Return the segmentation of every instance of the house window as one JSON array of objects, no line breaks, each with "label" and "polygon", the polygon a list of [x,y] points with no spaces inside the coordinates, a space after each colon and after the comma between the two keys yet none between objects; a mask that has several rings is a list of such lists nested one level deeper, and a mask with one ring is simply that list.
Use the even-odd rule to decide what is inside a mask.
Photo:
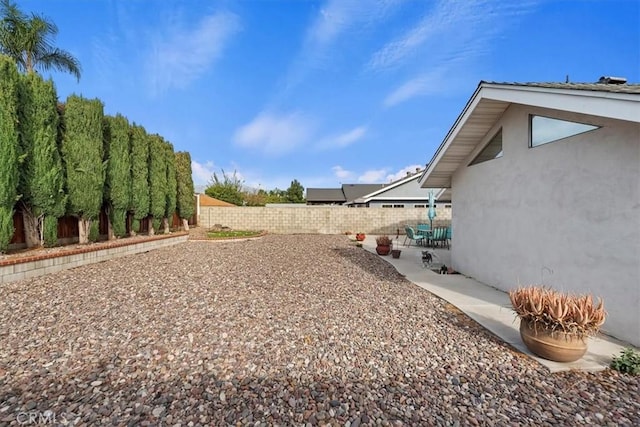
[{"label": "house window", "polygon": [[503,153],[502,146],[502,127],[491,139],[489,142],[472,161],[469,166],[473,165],[497,158],[502,157]]},{"label": "house window", "polygon": [[446,209],[451,209],[451,204],[448,204],[444,206]]},{"label": "house window", "polygon": [[421,204],[423,205],[419,204],[414,205],[415,208],[425,208],[425,205]]},{"label": "house window", "polygon": [[532,115],[530,115],[530,147],[534,147],[566,138],[594,130],[600,127],[587,124]]},{"label": "house window", "polygon": [[392,208],[392,205],[388,204],[384,204],[383,203],[382,208]]},{"label": "house window", "polygon": [[393,207],[396,208],[404,208],[404,204],[394,204]]}]

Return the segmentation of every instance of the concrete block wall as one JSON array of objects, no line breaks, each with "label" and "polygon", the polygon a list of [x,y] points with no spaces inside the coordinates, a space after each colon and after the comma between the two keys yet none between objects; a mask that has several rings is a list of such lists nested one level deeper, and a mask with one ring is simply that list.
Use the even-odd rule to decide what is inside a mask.
[{"label": "concrete block wall", "polygon": [[[199,225],[205,228],[210,228],[217,224],[235,229],[250,230],[265,230],[271,233],[280,234],[294,234],[298,233],[321,234],[341,234],[347,231],[371,234],[384,234],[395,235],[398,229],[403,235],[405,224],[415,226],[419,223],[428,223],[427,210],[418,208],[350,208],[335,206],[299,206],[295,207],[201,207]],[[437,216],[433,222],[434,227],[451,225],[451,208],[437,207]]]},{"label": "concrete block wall", "polygon": [[188,233],[181,233],[172,235],[159,235],[149,240],[141,241],[132,239],[129,241],[125,239],[115,241],[107,247],[102,246],[94,248],[90,246],[80,248],[21,258],[11,258],[0,260],[0,284],[39,276],[88,264],[100,262],[119,257],[138,253],[173,245],[188,241]]}]

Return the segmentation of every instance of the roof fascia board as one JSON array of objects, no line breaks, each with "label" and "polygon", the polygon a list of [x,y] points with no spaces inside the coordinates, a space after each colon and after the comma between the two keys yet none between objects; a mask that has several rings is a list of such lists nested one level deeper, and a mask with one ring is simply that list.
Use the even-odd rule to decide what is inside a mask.
[{"label": "roof fascia board", "polygon": [[381,188],[371,193],[364,196],[362,197],[364,198],[371,197],[389,190],[406,183],[411,181],[411,180],[419,178],[421,176],[418,174],[414,174],[414,175],[407,177],[406,177],[387,186]]},{"label": "roof fascia board", "polygon": [[422,187],[435,167],[459,132],[463,125],[469,117],[481,99],[479,95],[483,87],[484,83],[481,82],[448,132],[443,141],[435,153],[424,172],[420,178],[419,183]]},{"label": "roof fascia board", "polygon": [[[484,84],[481,98],[563,111],[579,113],[587,115],[634,122],[640,122],[640,95],[612,92],[533,87],[523,86],[501,86],[490,84]],[[601,102],[606,99],[606,103]]]}]

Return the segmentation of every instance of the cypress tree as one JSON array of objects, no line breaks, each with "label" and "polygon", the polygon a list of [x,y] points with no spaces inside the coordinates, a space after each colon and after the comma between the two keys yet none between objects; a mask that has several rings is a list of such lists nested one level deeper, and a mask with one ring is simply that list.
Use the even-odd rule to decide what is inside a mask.
[{"label": "cypress tree", "polygon": [[20,178],[18,162],[22,159],[19,146],[18,113],[19,75],[15,63],[7,57],[0,55],[0,253],[5,251],[14,234],[13,220],[14,206],[18,198],[18,187]]},{"label": "cypress tree", "polygon": [[130,126],[127,119],[119,114],[114,117],[110,116],[105,116],[105,144],[106,156],[108,160],[107,167],[105,191],[105,198],[109,213],[109,219],[115,236],[122,237],[126,235],[126,216],[131,204],[131,137]]},{"label": "cypress tree", "polygon": [[173,145],[167,142],[165,145],[165,149],[164,153],[166,165],[167,186],[164,219],[165,233],[170,233],[170,222],[176,210],[177,198],[177,189],[176,172],[175,157]]},{"label": "cypress tree", "polygon": [[177,201],[176,205],[178,214],[182,220],[184,229],[189,230],[188,220],[194,213],[195,208],[194,197],[194,187],[192,177],[192,171],[190,154],[187,152],[177,152],[175,155],[176,177],[177,185]]},{"label": "cypress tree", "polygon": [[104,190],[106,163],[103,159],[104,155],[103,142],[103,104],[97,99],[89,100],[80,96],[72,95],[67,98],[64,117],[65,127],[62,148],[63,159],[66,169],[69,213],[78,218],[79,232],[79,240],[81,244],[88,243],[90,230],[92,221],[97,221],[102,204]]},{"label": "cypress tree", "polygon": [[165,155],[165,143],[161,136],[153,134],[149,138],[150,147],[149,158],[149,178],[150,200],[150,211],[152,218],[152,222],[148,233],[152,236],[159,227],[160,221],[164,216],[167,202],[167,177]]},{"label": "cypress tree", "polygon": [[31,72],[21,78],[20,105],[19,111],[20,123],[21,145],[25,161],[21,169],[22,209],[28,247],[38,244],[55,245],[58,239],[49,231],[45,240],[44,218],[48,216],[55,218],[54,222],[65,213],[66,196],[64,192],[64,172],[58,142],[59,115],[57,109],[57,96],[54,84],[51,80],[45,81],[37,74]]},{"label": "cypress tree", "polygon": [[130,210],[133,214],[132,235],[139,230],[139,221],[148,216],[150,211],[149,172],[149,146],[147,133],[143,127],[134,124],[131,129],[131,201]]}]

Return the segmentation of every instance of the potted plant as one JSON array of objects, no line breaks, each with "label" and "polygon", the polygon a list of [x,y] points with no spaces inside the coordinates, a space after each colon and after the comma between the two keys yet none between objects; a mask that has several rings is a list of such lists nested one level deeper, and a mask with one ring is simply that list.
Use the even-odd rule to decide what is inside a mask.
[{"label": "potted plant", "polygon": [[400,257],[401,251],[400,249],[392,249],[391,252],[392,257],[397,259],[398,258]]},{"label": "potted plant", "polygon": [[366,236],[365,237],[365,233],[359,232],[355,235],[357,241],[364,241]]},{"label": "potted plant", "polygon": [[606,317],[602,299],[595,304],[591,294],[577,295],[559,292],[545,287],[530,286],[510,291],[509,295],[514,311],[520,319],[520,335],[527,348],[536,355],[546,359],[561,362],[570,362],[580,359],[587,350],[587,338],[596,334],[604,322]]},{"label": "potted plant", "polygon": [[391,250],[392,241],[391,240],[387,235],[382,235],[376,238],[376,252],[380,255],[388,255]]}]

